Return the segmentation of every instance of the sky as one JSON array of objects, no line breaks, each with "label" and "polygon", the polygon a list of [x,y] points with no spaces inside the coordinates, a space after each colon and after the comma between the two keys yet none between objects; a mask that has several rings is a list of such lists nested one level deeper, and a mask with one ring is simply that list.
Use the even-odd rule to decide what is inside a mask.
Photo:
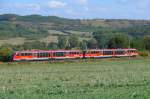
[{"label": "sky", "polygon": [[0,0],[0,14],[7,14],[11,13],[12,14],[26,15],[37,14],[47,16],[56,16],[68,18],[77,19],[98,19],[96,18],[105,19],[150,19],[150,14],[149,10],[150,8],[150,0]]}]

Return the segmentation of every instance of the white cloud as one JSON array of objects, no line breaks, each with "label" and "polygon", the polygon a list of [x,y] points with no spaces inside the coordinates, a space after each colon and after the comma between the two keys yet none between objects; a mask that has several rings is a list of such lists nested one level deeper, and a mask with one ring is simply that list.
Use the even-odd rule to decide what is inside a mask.
[{"label": "white cloud", "polygon": [[41,9],[41,6],[38,4],[30,4],[32,3],[28,4],[16,3],[12,3],[14,4],[5,4],[4,3],[3,8],[11,8],[20,9],[24,9],[29,10],[27,9],[33,10],[37,10],[37,11]]},{"label": "white cloud", "polygon": [[67,11],[66,9],[66,13],[72,16],[78,16],[80,14],[71,9],[68,9]]},{"label": "white cloud", "polygon": [[120,2],[125,3],[129,0],[120,0]]},{"label": "white cloud", "polygon": [[85,11],[89,11],[90,10],[89,7],[85,6],[84,9]]},{"label": "white cloud", "polygon": [[[128,0],[115,0],[116,3],[120,4],[124,4],[128,3]],[[129,1],[132,2],[134,1]]]},{"label": "white cloud", "polygon": [[88,2],[88,0],[78,0],[79,3],[83,5],[86,5]]},{"label": "white cloud", "polygon": [[140,9],[144,9],[148,7],[150,3],[150,2],[146,0],[141,0],[143,1],[139,0],[137,3],[137,7]]},{"label": "white cloud", "polygon": [[52,8],[62,8],[66,6],[67,4],[67,3],[59,1],[50,1],[48,4],[49,7]]},{"label": "white cloud", "polygon": [[22,4],[17,6],[19,7],[22,8],[20,7],[27,8],[36,10],[40,10],[41,8],[39,4]]}]

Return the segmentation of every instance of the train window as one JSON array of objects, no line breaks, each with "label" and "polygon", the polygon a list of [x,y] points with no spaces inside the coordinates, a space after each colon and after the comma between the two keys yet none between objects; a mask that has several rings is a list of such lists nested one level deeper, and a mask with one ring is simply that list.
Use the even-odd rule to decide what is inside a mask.
[{"label": "train window", "polygon": [[28,56],[28,53],[24,53],[24,56]]},{"label": "train window", "polygon": [[71,54],[75,54],[75,52],[71,52]]},{"label": "train window", "polygon": [[55,56],[60,57],[65,56],[65,52],[57,52],[56,51]]},{"label": "train window", "polygon": [[21,53],[18,55],[23,56],[31,56],[33,54],[31,53]]},{"label": "train window", "polygon": [[45,53],[42,53],[42,57],[45,57]]},{"label": "train window", "polygon": [[95,51],[95,54],[101,53],[99,51]]},{"label": "train window", "polygon": [[129,53],[130,53],[130,50],[126,51]]},{"label": "train window", "polygon": [[21,56],[21,53],[17,53],[16,57],[17,56]]},{"label": "train window", "polygon": [[89,53],[94,54],[95,54],[95,51],[92,51]]},{"label": "train window", "polygon": [[38,53],[38,57],[42,57],[42,54],[40,53]]},{"label": "train window", "polygon": [[91,54],[95,54],[99,52],[96,51],[91,51]]},{"label": "train window", "polygon": [[36,57],[38,56],[37,53],[33,53],[33,56]]},{"label": "train window", "polygon": [[70,52],[70,54],[77,54],[77,52]]},{"label": "train window", "polygon": [[126,52],[131,53],[133,53],[131,52],[135,53],[135,50],[129,50]]},{"label": "train window", "polygon": [[50,53],[45,53],[47,52],[43,53],[38,53],[37,56],[40,57],[49,57],[50,55]]},{"label": "train window", "polygon": [[91,51],[88,51],[87,54],[91,54]]},{"label": "train window", "polygon": [[51,53],[47,53],[49,54],[49,58],[50,57],[53,55]]},{"label": "train window", "polygon": [[96,50],[94,54],[97,54],[99,52],[97,51]]},{"label": "train window", "polygon": [[70,54],[73,54],[73,52],[70,52]]},{"label": "train window", "polygon": [[75,53],[78,54],[80,54],[80,52]]},{"label": "train window", "polygon": [[24,56],[24,53],[20,53],[21,56]]},{"label": "train window", "polygon": [[136,53],[136,50],[132,50],[133,53]]},{"label": "train window", "polygon": [[26,53],[21,53],[21,56],[26,56]]},{"label": "train window", "polygon": [[119,51],[115,51],[115,54],[122,55],[120,54],[124,54],[125,51],[119,50],[121,51],[117,50]]},{"label": "train window", "polygon": [[77,52],[73,52],[73,54],[77,54]]},{"label": "train window", "polygon": [[40,57],[42,55],[39,53],[37,53],[37,57]]},{"label": "train window", "polygon": [[28,56],[32,56],[32,53],[28,53]]},{"label": "train window", "polygon": [[103,54],[106,55],[112,55],[114,53],[111,51],[103,51]]},{"label": "train window", "polygon": [[102,51],[99,51],[96,53],[101,54],[102,54]]},{"label": "train window", "polygon": [[43,57],[43,53],[38,53],[38,57]]},{"label": "train window", "polygon": [[45,53],[45,57],[49,57],[49,53]]}]

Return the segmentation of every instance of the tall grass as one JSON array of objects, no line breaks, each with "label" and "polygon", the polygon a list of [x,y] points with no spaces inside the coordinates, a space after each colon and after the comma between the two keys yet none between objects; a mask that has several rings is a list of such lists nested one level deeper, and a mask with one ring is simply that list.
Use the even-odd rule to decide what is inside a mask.
[{"label": "tall grass", "polygon": [[80,62],[48,63],[42,62],[24,63],[2,64],[0,66],[0,99],[148,99],[150,91],[150,63],[149,59],[141,59],[143,60],[131,59],[130,61],[121,59],[112,59],[110,60],[100,60],[85,62]]}]

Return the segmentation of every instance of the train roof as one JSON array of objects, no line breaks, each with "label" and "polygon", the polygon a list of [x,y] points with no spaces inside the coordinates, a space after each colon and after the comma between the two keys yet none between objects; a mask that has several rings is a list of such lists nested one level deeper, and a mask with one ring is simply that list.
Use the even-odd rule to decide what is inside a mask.
[{"label": "train roof", "polygon": [[80,52],[82,50],[25,50],[21,51],[15,51],[19,53],[20,52],[25,53],[29,53],[29,52],[33,53],[36,52],[34,53],[39,52]]},{"label": "train roof", "polygon": [[107,50],[105,51],[110,50],[137,50],[133,48],[127,48],[121,49],[123,48],[119,48],[117,49],[90,49],[87,51],[102,51]]},{"label": "train roof", "polygon": [[[24,50],[22,51],[16,51],[16,53],[32,53],[45,52],[80,52],[82,50]],[[119,50],[137,50],[133,48],[127,48],[123,49],[119,48],[120,49],[89,49],[86,51],[106,51]]]}]

